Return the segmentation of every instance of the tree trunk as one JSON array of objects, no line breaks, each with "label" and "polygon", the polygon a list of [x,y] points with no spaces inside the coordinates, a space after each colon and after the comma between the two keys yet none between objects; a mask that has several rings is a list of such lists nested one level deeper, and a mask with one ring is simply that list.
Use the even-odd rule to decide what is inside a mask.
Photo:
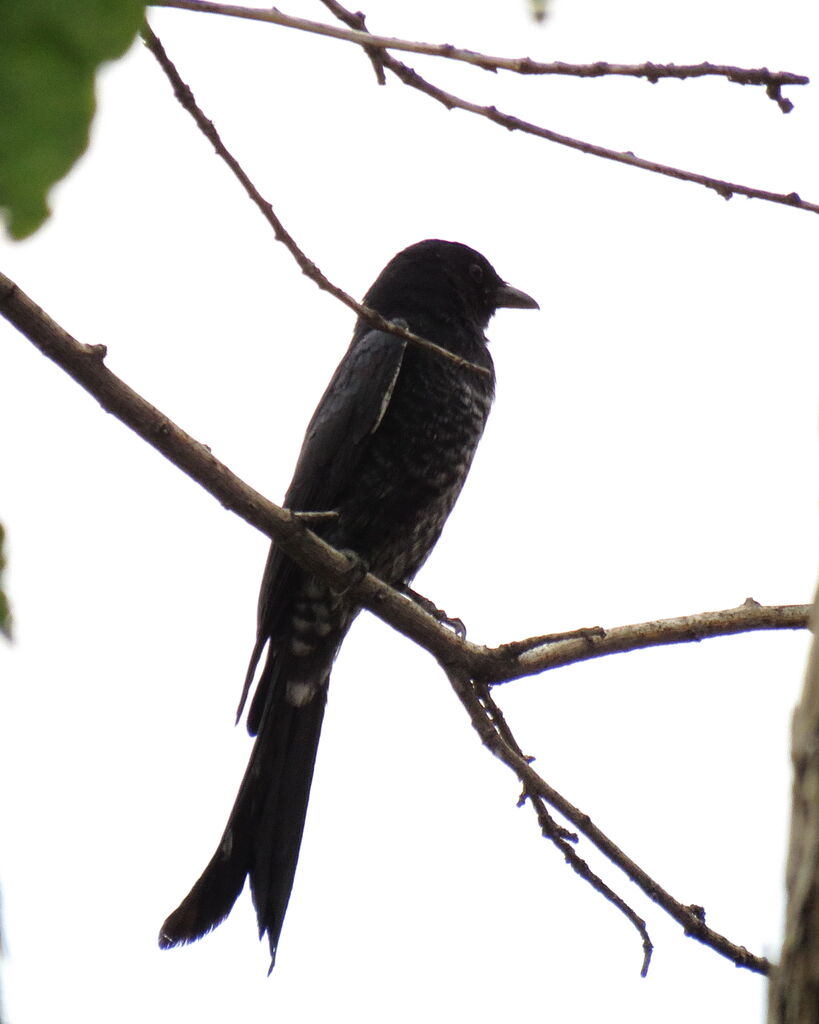
[{"label": "tree trunk", "polygon": [[781,960],[771,979],[768,1024],[819,1024],[819,590],[810,620],[814,636],[802,696],[794,714],[792,730],[792,757],[794,768],[791,829],[786,881],[788,902]]}]

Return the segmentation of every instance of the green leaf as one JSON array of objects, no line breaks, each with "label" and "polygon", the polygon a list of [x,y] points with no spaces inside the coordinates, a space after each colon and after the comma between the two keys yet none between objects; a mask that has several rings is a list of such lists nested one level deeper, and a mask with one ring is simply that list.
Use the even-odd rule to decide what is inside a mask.
[{"label": "green leaf", "polygon": [[100,63],[120,56],[127,50],[141,25],[145,6],[143,0],[0,0],[0,204],[10,236],[20,239],[32,234],[48,217],[47,194],[52,185],[64,176],[87,147],[92,116],[95,108],[94,78]]},{"label": "green leaf", "polygon": [[12,635],[12,621],[9,603],[5,592],[3,578],[6,564],[5,553],[5,532],[4,527],[0,523],[0,633],[10,640]]}]

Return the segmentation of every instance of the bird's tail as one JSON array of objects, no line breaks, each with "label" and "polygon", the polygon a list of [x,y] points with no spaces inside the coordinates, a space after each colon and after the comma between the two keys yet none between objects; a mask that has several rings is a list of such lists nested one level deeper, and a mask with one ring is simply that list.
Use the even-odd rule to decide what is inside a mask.
[{"label": "bird's tail", "polygon": [[187,896],[163,924],[159,937],[159,947],[167,948],[197,940],[221,923],[228,915],[249,876],[261,939],[267,933],[273,963],[295,874],[326,701],[327,685],[318,686],[308,702],[298,705],[286,701],[287,686],[272,685],[250,759],[226,828],[215,854]]}]

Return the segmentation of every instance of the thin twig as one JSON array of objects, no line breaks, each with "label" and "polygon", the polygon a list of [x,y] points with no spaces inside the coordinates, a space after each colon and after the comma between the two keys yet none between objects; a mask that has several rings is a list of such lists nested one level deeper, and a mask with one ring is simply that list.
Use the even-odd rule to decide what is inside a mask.
[{"label": "thin twig", "polygon": [[[643,959],[640,975],[646,977],[649,968],[653,947],[645,922],[620,896],[597,875],[577,852],[571,844],[577,841],[577,836],[559,825],[549,813],[544,800],[539,794],[531,792],[525,788],[517,806],[530,802],[534,810],[542,835],[556,846],[572,869],[624,915],[634,926],[642,939]],[[519,757],[529,763],[532,759],[525,757],[500,708],[494,700],[488,687],[480,684],[475,687],[477,695],[500,739]]]},{"label": "thin twig", "polygon": [[487,715],[468,674],[458,665],[442,663],[456,693],[469,715],[473,726],[488,749],[515,773],[528,794],[538,795],[563,816],[613,863],[618,867],[651,899],[683,927],[685,933],[713,949],[739,966],[766,975],[770,969],[768,960],[750,953],[705,925],[705,913],[700,906],[686,906],[677,901],[629,857],[582,812],[551,787],[532,768],[528,760],[505,742]]},{"label": "thin twig", "polygon": [[263,10],[200,0],[152,0],[152,6],[167,7],[269,23],[362,45],[371,56],[373,50],[394,50],[444,58],[466,63],[493,72],[502,70],[524,75],[565,76],[588,78],[619,76],[643,78],[652,83],[665,79],[685,79],[717,75],[737,84],[765,86],[768,96],[776,101],[784,112],[790,112],[792,104],[778,93],[783,86],[808,84],[809,77],[788,72],[772,72],[766,68],[749,69],[704,62],[692,65],[656,64],[650,61],[639,64],[622,64],[599,61],[589,64],[576,64],[559,61],[541,62],[528,57],[514,58],[488,55],[448,44],[435,44],[371,34],[359,23],[347,18],[352,13],[343,9],[335,10],[327,0],[323,0],[332,11],[349,25],[349,29],[288,15],[274,8]]},{"label": "thin twig", "polygon": [[213,146],[218,155],[223,159],[272,228],[276,239],[284,245],[294,258],[302,272],[321,289],[328,292],[355,312],[360,318],[379,330],[388,332],[406,341],[431,351],[463,368],[488,376],[489,371],[410,331],[399,323],[387,320],[376,311],[359,303],[342,289],[331,282],[300,248],[273,210],[272,205],[263,197],[239,163],[226,147],[213,124],[197,104],[191,90],[182,79],[157,37],[146,23],[142,30],[142,38],[173,86],[175,96]]},{"label": "thin twig", "polygon": [[[738,194],[819,214],[819,204],[803,201],[797,192],[779,193],[731,182],[638,157],[629,151],[618,151],[570,137],[502,112],[493,106],[482,106],[463,99],[430,83],[413,69],[394,58],[384,48],[377,69],[388,68],[405,84],[427,94],[448,109],[460,109],[483,117],[509,130],[517,130],[584,153],[708,188],[727,200]],[[704,74],[726,72],[730,81],[765,84],[767,93],[787,113],[793,105],[781,97],[779,78],[788,77],[787,84],[806,84],[807,77],[783,72],[764,77],[767,69],[743,69],[720,65],[693,65],[680,68],[688,74],[676,76],[671,74],[672,65],[607,65],[622,70],[616,73],[627,74],[626,68],[641,68],[645,77],[692,77],[697,66]],[[210,3],[205,0],[157,0],[154,5],[233,16],[295,27],[318,26],[322,24],[291,18],[275,10],[267,11]],[[352,29],[347,33],[333,26],[323,26],[326,35],[346,38],[355,33],[351,40],[367,48],[372,60],[372,50],[393,42],[406,42],[372,35],[365,29]],[[303,272],[352,308],[357,308],[352,298],[328,283],[324,283],[300,262]],[[339,18],[354,19],[355,15],[333,0],[322,0]],[[661,66],[670,73],[661,76],[656,73]],[[359,313],[376,327],[376,322]],[[317,276],[320,271],[311,264]],[[395,45],[395,49],[410,49]]]},{"label": "thin twig", "polygon": [[569,137],[502,112],[493,106],[482,106],[463,99],[431,84],[415,71],[386,53],[383,64],[405,84],[428,95],[449,109],[457,108],[479,115],[509,130],[518,130],[581,152],[676,179],[701,185],[714,191],[726,200],[738,194],[800,209],[819,214],[819,204],[804,201],[796,192],[778,193],[715,178],[635,156],[632,152],[621,152]]},{"label": "thin twig", "polygon": [[[676,179],[701,185],[714,191],[726,200],[736,194],[759,199],[812,212],[819,213],[819,205],[802,200],[796,192],[778,193],[730,182],[637,157],[631,152],[620,152],[560,134],[505,113],[492,106],[482,106],[463,99],[430,83],[414,70],[385,51],[382,64],[405,84],[430,96],[449,110],[460,109],[485,118],[509,130],[517,130],[581,152]],[[335,0],[321,0],[340,18],[356,17]]]}]

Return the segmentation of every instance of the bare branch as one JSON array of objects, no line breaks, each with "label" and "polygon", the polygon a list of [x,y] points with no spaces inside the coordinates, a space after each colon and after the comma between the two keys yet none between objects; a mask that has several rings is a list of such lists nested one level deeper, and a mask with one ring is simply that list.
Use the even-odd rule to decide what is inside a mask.
[{"label": "bare branch", "polygon": [[762,629],[798,629],[807,627],[810,605],[764,606],[747,602],[738,608],[603,630],[599,627],[506,643],[493,649],[466,641],[437,620],[413,600],[369,574],[359,580],[358,567],[307,529],[300,516],[278,507],[231,472],[206,446],[195,440],[104,366],[105,347],[81,344],[54,321],[8,277],[0,273],[0,313],[49,358],[74,379],[102,405],[229,509],[261,532],[276,540],[298,564],[341,589],[350,586],[349,594],[383,620],[424,648],[444,665],[462,667],[473,677],[487,683],[504,682],[570,663],[646,647],[685,642]]},{"label": "bare branch", "polygon": [[321,289],[328,292],[355,312],[362,319],[377,329],[391,333],[411,343],[425,348],[463,368],[467,368],[486,376],[489,371],[410,331],[400,323],[387,320],[374,310],[360,304],[354,298],[330,281],[299,247],[275,213],[270,203],[262,196],[236,159],[225,146],[213,124],[197,104],[190,89],[184,82],[153,31],[145,24],[142,30],[143,40],[172,84],[175,96],[213,146],[217,153],[225,162],[273,229],[276,239],[288,249],[303,273]]},{"label": "bare branch", "polygon": [[777,193],[716,178],[638,157],[631,152],[621,152],[569,137],[502,112],[493,106],[482,106],[463,99],[428,82],[412,69],[385,52],[383,60],[384,67],[390,70],[405,84],[428,95],[449,109],[461,109],[481,116],[509,130],[518,130],[587,154],[656,173],[679,180],[698,184],[713,190],[724,199],[729,200],[736,194],[819,213],[819,205],[805,201],[795,192]]},{"label": "bare branch", "polygon": [[[702,185],[715,191],[726,200],[737,194],[819,213],[819,205],[803,201],[797,193],[776,193],[722,180],[636,157],[632,152],[620,152],[568,137],[501,112],[493,106],[482,106],[463,99],[433,85],[411,68],[394,58],[385,51],[382,60],[383,67],[388,68],[405,84],[427,94],[450,110],[461,109],[484,117],[510,130],[519,130],[582,152],[681,180]],[[333,13],[346,23],[358,25],[361,31],[365,31],[363,17],[346,10],[337,0],[321,0]],[[776,86],[772,86],[769,95],[776,99],[779,95]]]},{"label": "bare branch", "polygon": [[[520,754],[516,742],[513,746],[505,741],[484,708],[467,673],[458,665],[445,666],[452,686],[468,713],[473,726],[486,747],[516,774],[527,794],[539,796],[563,816],[649,897],[684,928],[685,933],[713,949],[739,966],[763,974],[768,974],[771,964],[763,957],[755,956],[707,926],[703,908],[695,905],[687,906],[677,901],[629,857],[581,811],[545,782],[532,768],[528,760]],[[647,967],[648,948],[644,946],[644,972]]]},{"label": "bare branch", "polygon": [[743,604],[735,608],[652,621],[604,630],[599,627],[577,630],[570,634],[547,635],[514,642],[491,649],[483,648],[491,665],[487,678],[494,683],[505,682],[561,666],[610,654],[681,643],[698,642],[708,638],[769,629],[805,629],[808,624],[811,605],[764,606],[749,597]]},{"label": "bare branch", "polygon": [[[549,814],[544,799],[537,793],[531,792],[525,786],[518,807],[529,800],[535,812],[542,835],[550,840],[559,850],[570,867],[594,889],[615,906],[633,924],[641,938],[643,949],[643,960],[640,973],[642,977],[646,977],[650,963],[653,947],[644,920],[590,868],[586,861],[578,855],[571,843],[577,843],[577,836],[560,826]],[[532,759],[526,758],[510,729],[501,710],[493,698],[488,686],[479,685],[475,689],[486,716],[497,733],[500,740],[519,757],[528,763]]]},{"label": "bare branch", "polygon": [[229,16],[268,23],[350,42],[363,46],[369,54],[372,50],[394,50],[444,58],[466,63],[493,72],[503,70],[524,75],[565,76],[592,78],[607,76],[620,76],[644,78],[652,84],[667,78],[682,79],[716,76],[738,84],[765,86],[768,96],[776,101],[784,112],[789,112],[793,105],[779,94],[783,85],[808,85],[809,77],[788,72],[771,72],[768,68],[749,69],[704,62],[692,65],[657,64],[650,62],[635,65],[611,63],[601,61],[588,64],[575,64],[558,61],[541,63],[528,57],[516,58],[493,56],[446,44],[435,44],[371,34],[355,18],[351,13],[326,1],[326,6],[351,27],[347,31],[336,26],[288,15],[274,8],[263,10],[201,0],[152,0],[152,6],[165,7]]}]

